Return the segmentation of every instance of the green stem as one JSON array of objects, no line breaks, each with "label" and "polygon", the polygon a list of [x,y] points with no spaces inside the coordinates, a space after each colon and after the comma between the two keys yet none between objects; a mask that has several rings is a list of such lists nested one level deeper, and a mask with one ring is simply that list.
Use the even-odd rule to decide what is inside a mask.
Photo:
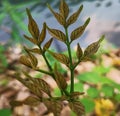
[{"label": "green stem", "polygon": [[[48,67],[49,71],[53,71],[52,68],[47,59],[44,52],[42,52],[42,55]],[[42,50],[42,49],[38,44],[38,46],[40,50],[41,52]]]},{"label": "green stem", "polygon": [[66,39],[67,39],[66,43],[68,51],[68,53],[70,60],[70,67],[69,67],[71,74],[71,82],[70,93],[74,92],[74,70],[72,61],[72,57],[70,44],[71,44],[69,40],[68,33],[67,27],[66,29],[65,27]]},{"label": "green stem", "polygon": [[54,71],[53,70],[46,57],[44,53],[42,55],[50,71]]},{"label": "green stem", "polygon": [[48,72],[40,69],[35,69],[35,70],[40,72],[51,76],[53,73]]}]

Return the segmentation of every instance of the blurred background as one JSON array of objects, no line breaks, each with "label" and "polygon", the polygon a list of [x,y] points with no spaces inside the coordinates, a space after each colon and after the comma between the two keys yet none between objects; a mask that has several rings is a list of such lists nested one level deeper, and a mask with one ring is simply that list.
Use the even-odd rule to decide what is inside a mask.
[{"label": "blurred background", "polygon": [[[79,8],[80,4],[84,4],[84,9],[81,14],[79,20],[68,30],[71,32],[73,28],[78,27],[78,25],[82,25],[87,18],[90,17],[91,21],[86,30],[86,31],[79,41],[80,41],[83,47],[96,40],[103,34],[107,35],[106,36],[107,41],[113,44],[118,47],[120,46],[119,36],[120,26],[120,19],[119,21],[120,13],[120,0],[113,0],[115,1],[109,0],[66,0],[70,7],[70,9],[71,13],[76,11]],[[49,26],[56,27],[57,22],[55,18],[52,15],[46,6],[46,3],[49,3],[56,11],[57,9],[60,1],[58,0],[54,1],[54,0],[15,0],[16,1],[10,0],[1,0],[0,3],[0,42],[3,43],[7,43],[11,41],[12,41],[13,44],[19,42],[25,43],[24,41],[23,35],[24,33],[28,33],[27,28],[27,18],[25,9],[28,8],[30,9],[32,14],[34,18],[37,22],[40,28],[42,28],[42,24],[45,20]],[[59,24],[57,28],[62,28]],[[59,48],[63,50],[63,47]]]},{"label": "blurred background", "polygon": [[[0,116],[3,116],[3,114],[6,116],[10,116],[12,111],[10,109],[9,102],[11,99],[16,97],[15,95],[17,94],[19,89],[17,91],[12,88],[11,87],[11,83],[8,83],[13,80],[14,76],[14,72],[18,70],[19,64],[18,60],[23,48],[21,47],[24,45],[33,46],[31,43],[24,39],[23,34],[29,35],[29,33],[27,27],[28,21],[26,13],[26,8],[30,9],[32,15],[41,29],[44,22],[46,22],[50,27],[55,28],[62,30],[64,29],[58,24],[56,20],[48,9],[46,5],[48,2],[56,12],[57,11],[58,11],[60,0],[0,0],[0,100],[4,100],[0,104]],[[101,58],[100,57],[101,53],[106,53],[107,52],[107,56],[101,57],[108,63],[104,64],[110,68],[115,66],[115,69],[117,66],[116,72],[111,72],[110,75],[113,80],[117,83],[118,89],[119,90],[120,88],[119,86],[120,82],[120,49],[119,51],[120,45],[120,0],[66,0],[70,8],[70,12],[71,14],[77,10],[82,3],[84,7],[79,17],[79,20],[69,28],[69,33],[74,29],[83,24],[88,17],[92,18],[84,33],[80,39],[72,43],[73,49],[78,41],[79,42],[83,49],[89,45],[91,43],[98,40],[103,34],[105,35],[105,39],[103,43],[103,47],[100,51],[100,52],[97,57]],[[62,43],[55,40],[53,44],[53,49],[56,49],[58,52],[62,52],[66,50],[66,49]],[[90,67],[90,72],[92,69],[92,65],[88,63],[89,64],[85,67]],[[50,37],[49,33],[46,38],[46,42]],[[113,53],[112,54],[115,58],[115,59],[109,55],[108,56],[109,53]],[[92,112],[94,108],[92,110],[88,108],[88,113]],[[120,98],[120,90],[119,94],[116,99]],[[100,71],[105,69],[101,67]],[[110,115],[104,115],[107,116],[112,116]],[[114,60],[117,58],[117,61]],[[115,64],[112,62],[116,62]],[[106,74],[109,72],[105,72]],[[111,74],[113,74],[112,78]],[[114,75],[116,74],[117,76]],[[6,115],[4,114],[7,113]]]}]

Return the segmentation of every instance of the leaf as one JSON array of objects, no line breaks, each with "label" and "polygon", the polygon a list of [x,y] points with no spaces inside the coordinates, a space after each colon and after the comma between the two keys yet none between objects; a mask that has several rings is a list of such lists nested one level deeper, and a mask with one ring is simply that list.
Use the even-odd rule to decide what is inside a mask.
[{"label": "leaf", "polygon": [[29,9],[26,9],[29,20],[28,27],[29,32],[30,32],[33,37],[33,38],[38,39],[39,35],[39,29],[36,22],[35,21],[32,17],[30,12]]},{"label": "leaf", "polygon": [[63,42],[66,42],[66,38],[65,34],[61,31],[56,29],[51,29],[48,27],[47,26],[48,31],[51,35],[52,36],[57,39]]},{"label": "leaf", "polygon": [[65,55],[60,53],[56,53],[49,51],[50,54],[56,59],[67,66],[69,66],[69,58]]},{"label": "leaf", "polygon": [[77,47],[77,57],[79,61],[80,59],[83,55],[83,52],[78,42]]},{"label": "leaf", "polygon": [[62,105],[61,101],[57,101],[53,100],[49,101],[51,100],[48,100],[44,101],[44,103],[46,106],[49,112],[53,112],[54,116],[60,116],[60,114],[62,110]]},{"label": "leaf", "polygon": [[23,102],[23,104],[33,106],[39,105],[40,104],[40,100],[38,98],[31,96],[27,97]]},{"label": "leaf", "polygon": [[83,33],[84,32],[86,27],[89,23],[90,22],[90,18],[88,18],[84,24],[84,25],[81,26],[72,31],[70,38],[71,38],[71,42],[76,39],[80,37]]},{"label": "leaf", "polygon": [[71,98],[74,98],[79,97],[79,96],[84,94],[84,92],[74,92],[70,94]]},{"label": "leaf", "polygon": [[23,105],[23,104],[32,106],[36,106],[40,104],[40,102],[38,98],[31,96],[30,96],[25,99],[20,101],[16,100],[10,102],[10,105],[14,107],[17,106]]},{"label": "leaf", "polygon": [[[1,108],[0,111],[0,115],[3,116],[11,116],[13,114],[11,110],[11,108]],[[5,14],[5,13],[4,12],[4,14]],[[0,20],[0,22],[1,22],[1,21]]]},{"label": "leaf", "polygon": [[91,87],[87,89],[87,92],[88,96],[92,97],[90,98],[95,98],[99,97],[99,90],[95,88]]},{"label": "leaf", "polygon": [[43,80],[39,78],[34,78],[33,81],[35,85],[36,83],[37,88],[38,88],[50,96],[51,96],[51,93],[50,88],[51,88],[46,81]]},{"label": "leaf", "polygon": [[56,12],[55,13],[49,4],[47,4],[48,7],[55,17],[60,24],[64,26],[65,25],[65,21],[64,17],[60,14]]},{"label": "leaf", "polygon": [[104,97],[109,98],[114,96],[114,87],[110,85],[106,84],[105,84],[101,87],[101,91],[104,96]]},{"label": "leaf", "polygon": [[36,57],[32,54],[30,53],[26,47],[24,47],[28,54],[29,55],[25,55],[21,56],[19,61],[21,61],[19,62],[27,66],[32,68],[36,68],[38,63],[38,61]]},{"label": "leaf", "polygon": [[44,40],[46,36],[46,23],[44,23],[43,26],[42,30],[39,36],[38,43],[41,44]]},{"label": "leaf", "polygon": [[32,54],[30,52],[28,53],[29,57],[30,61],[31,61],[32,67],[33,68],[37,67],[38,61],[36,57]]},{"label": "leaf", "polygon": [[80,101],[71,101],[73,102],[69,102],[69,105],[72,111],[73,111],[78,115],[76,116],[80,116],[84,114],[85,112],[85,111],[84,107]]},{"label": "leaf", "polygon": [[93,100],[89,98],[83,98],[82,97],[81,102],[84,106],[85,108],[85,113],[90,113],[94,111],[95,107],[95,105],[94,100]]},{"label": "leaf", "polygon": [[61,0],[59,10],[60,10],[60,14],[66,19],[68,16],[69,12],[69,8],[65,1],[63,0]]},{"label": "leaf", "polygon": [[33,84],[36,88],[37,89],[41,91],[41,90],[50,96],[51,96],[50,85],[49,87],[48,83],[43,80],[39,78],[33,78],[28,74],[25,72],[23,72],[26,77],[28,77],[29,80],[32,81]]},{"label": "leaf", "polygon": [[76,21],[79,16],[79,15],[81,12],[83,8],[83,5],[81,5],[79,9],[68,18],[67,23],[67,27],[75,22],[76,22]]},{"label": "leaf", "polygon": [[22,55],[19,60],[21,64],[23,64],[29,67],[31,67],[31,63],[27,56],[26,55]]},{"label": "leaf", "polygon": [[58,72],[57,67],[57,65],[55,63],[54,70],[55,78],[56,82],[60,89],[65,90],[67,88],[67,84],[65,78],[62,74]]},{"label": "leaf", "polygon": [[45,53],[46,49],[47,51],[50,46],[53,40],[53,38],[52,38],[44,45],[43,50]]},{"label": "leaf", "polygon": [[14,100],[15,101],[11,101],[10,104],[12,107],[20,106],[24,104],[23,103],[22,101],[18,101]]},{"label": "leaf", "polygon": [[34,44],[37,44],[38,43],[37,40],[32,38],[25,35],[24,36],[25,38]]},{"label": "leaf", "polygon": [[35,83],[32,82],[32,77],[26,73],[24,73],[26,77],[30,77],[26,79],[28,80],[26,80],[22,78],[18,75],[16,73],[16,79],[19,81],[28,88],[29,88],[29,90],[33,93],[35,94],[33,95],[39,96],[37,97],[42,98],[42,96],[41,89],[37,87]]},{"label": "leaf", "polygon": [[38,53],[36,54],[41,54],[42,52],[42,50],[38,48],[36,48],[30,49],[24,46],[25,51],[29,52]]},{"label": "leaf", "polygon": [[104,34],[98,41],[91,44],[85,49],[84,53],[84,57],[86,57],[87,55],[87,57],[91,55],[92,55],[97,52],[97,51],[100,46],[100,44],[104,38]]}]

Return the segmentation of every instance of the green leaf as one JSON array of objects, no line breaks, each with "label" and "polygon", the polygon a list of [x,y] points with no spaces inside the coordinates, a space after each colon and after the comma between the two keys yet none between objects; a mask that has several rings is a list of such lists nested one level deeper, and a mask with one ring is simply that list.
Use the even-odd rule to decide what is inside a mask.
[{"label": "green leaf", "polygon": [[48,31],[51,35],[52,36],[58,40],[59,40],[65,43],[66,42],[66,38],[65,34],[61,31],[56,29],[51,29],[48,27],[47,26]]},{"label": "green leaf", "polygon": [[69,66],[69,58],[65,55],[60,53],[56,53],[49,51],[49,52],[54,58],[67,66]]},{"label": "green leaf", "polygon": [[67,27],[75,22],[76,22],[76,21],[78,18],[83,8],[83,5],[81,5],[79,9],[68,18],[66,26],[67,26]]},{"label": "green leaf", "polygon": [[84,24],[84,25],[81,26],[72,31],[70,38],[71,38],[71,43],[74,39],[75,40],[81,36],[85,30],[86,26],[89,24],[90,20],[90,18],[88,18]]},{"label": "green leaf", "polygon": [[52,37],[48,42],[46,42],[43,48],[44,53],[47,49],[48,50],[52,43],[53,39]]},{"label": "green leaf", "polygon": [[87,92],[88,96],[92,97],[90,98],[95,98],[99,97],[99,90],[95,88],[91,87],[87,89]]},{"label": "green leaf", "polygon": [[85,111],[84,107],[80,101],[73,101],[69,102],[69,105],[72,111],[74,111],[77,115],[78,116],[82,115],[86,112]]},{"label": "green leaf", "polygon": [[97,74],[99,73],[92,72],[87,72],[80,74],[78,77],[79,80],[85,82],[93,83],[96,84],[100,84],[101,82],[101,76]]},{"label": "green leaf", "polygon": [[120,93],[118,94],[116,94],[114,98],[115,98],[115,100],[119,102],[120,100]]},{"label": "green leaf", "polygon": [[85,112],[88,113],[93,112],[95,107],[95,105],[94,100],[87,98],[83,98],[82,97],[81,102],[84,106],[85,108]]},{"label": "green leaf", "polygon": [[69,8],[65,1],[66,0],[61,0],[59,10],[60,10],[60,14],[66,19],[68,16],[69,12]]},{"label": "green leaf", "polygon": [[29,31],[33,37],[33,38],[38,39],[39,35],[39,29],[36,22],[35,21],[32,17],[30,12],[29,9],[26,9],[29,20],[28,27]]},{"label": "green leaf", "polygon": [[101,75],[104,74],[108,73],[110,71],[110,67],[105,67],[101,65],[100,66],[96,66],[93,70],[95,72]]},{"label": "green leaf", "polygon": [[101,91],[104,95],[106,97],[113,97],[114,93],[114,88],[110,85],[105,84],[105,85],[102,86]]},{"label": "green leaf", "polygon": [[[83,83],[79,82],[81,83],[75,83],[74,85],[75,91],[82,92],[84,91],[84,89],[83,85],[84,87]],[[67,88],[69,92],[70,89],[70,85],[69,84]]]},{"label": "green leaf", "polygon": [[10,109],[4,108],[5,109],[0,109],[0,116],[11,116],[12,114]]},{"label": "green leaf", "polygon": [[44,22],[43,27],[38,39],[38,45],[42,43],[44,40],[46,36],[46,22],[45,24]]},{"label": "green leaf", "polygon": [[87,57],[91,55],[92,55],[97,52],[97,51],[100,46],[100,44],[103,40],[104,38],[104,34],[98,41],[91,44],[85,49],[84,54],[85,58],[87,55]]}]

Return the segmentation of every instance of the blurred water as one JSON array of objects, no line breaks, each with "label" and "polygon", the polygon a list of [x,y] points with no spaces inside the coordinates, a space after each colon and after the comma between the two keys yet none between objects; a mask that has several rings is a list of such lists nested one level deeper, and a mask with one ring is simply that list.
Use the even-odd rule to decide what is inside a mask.
[{"label": "blurred water", "polygon": [[[84,6],[84,8],[80,16],[78,21],[74,24],[70,26],[69,31],[69,33],[76,28],[84,23],[84,22],[89,16],[91,19],[91,21],[87,28],[85,32],[77,41],[73,42],[72,46],[75,46],[76,42],[80,42],[81,46],[84,47],[85,47],[92,42],[98,40],[102,34],[105,34],[108,41],[113,43],[119,47],[120,45],[120,5],[120,0],[75,0],[73,1],[67,0],[67,3],[69,3],[71,13],[75,12],[79,7],[82,3]],[[58,24],[56,20],[50,13],[50,11],[46,7],[45,5],[47,4],[42,4],[45,6],[41,7],[32,7],[32,9],[35,9],[32,12],[34,18],[37,22],[40,28],[42,28],[42,24],[44,21],[47,22],[47,25],[52,28],[60,29],[63,31],[65,30]],[[61,46],[61,42],[55,41],[54,44],[58,49],[60,51],[67,49],[62,44]],[[51,5],[51,7],[52,5],[57,12],[58,4],[58,0],[57,0],[53,2],[51,1],[49,1]],[[3,41],[3,37],[5,41],[9,36],[10,35],[6,35],[5,32],[0,31],[0,42],[1,40],[1,36],[2,34],[2,39]],[[46,40],[51,37],[50,36],[50,35],[47,35]],[[28,21],[26,18],[25,21],[26,25],[28,22]],[[38,5],[37,3],[36,5]],[[22,33],[24,33],[23,31]],[[3,36],[4,34],[4,38]],[[31,6],[30,7],[31,9]]]}]

